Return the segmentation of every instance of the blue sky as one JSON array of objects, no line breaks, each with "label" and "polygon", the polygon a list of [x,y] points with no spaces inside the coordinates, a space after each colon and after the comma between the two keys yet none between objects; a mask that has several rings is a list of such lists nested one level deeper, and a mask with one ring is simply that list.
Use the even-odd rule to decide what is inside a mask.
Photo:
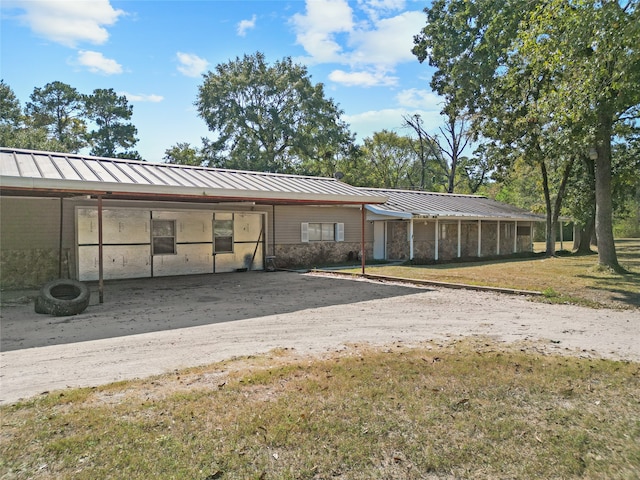
[{"label": "blue sky", "polygon": [[323,83],[326,96],[332,98],[344,112],[343,117],[360,143],[376,131],[386,129],[409,135],[409,130],[402,128],[402,115],[420,113],[428,130],[435,131],[442,122],[439,114],[441,100],[429,88],[432,70],[411,54],[413,38],[425,24],[424,1],[394,0],[277,0],[216,0],[172,1],[144,0],[128,1],[106,0],[3,0],[1,6],[0,76],[14,91],[24,107],[34,89],[55,81],[64,82],[87,94],[98,88],[110,88],[127,97],[133,108],[132,122],[139,129],[137,149],[147,161],[161,161],[165,150],[181,141],[201,146],[201,137],[211,136],[204,121],[198,117],[194,104],[203,74],[220,64],[259,51],[264,53],[269,64],[288,56],[307,67],[313,83]]}]

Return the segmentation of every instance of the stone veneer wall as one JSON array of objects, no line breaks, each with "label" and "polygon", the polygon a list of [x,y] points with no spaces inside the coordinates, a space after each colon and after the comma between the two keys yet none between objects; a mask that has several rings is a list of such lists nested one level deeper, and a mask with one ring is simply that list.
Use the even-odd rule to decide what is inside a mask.
[{"label": "stone veneer wall", "polygon": [[[0,250],[0,288],[6,289],[25,288],[39,288],[48,281],[59,278],[59,254],[58,249],[50,249],[37,248],[26,250]],[[69,278],[69,249],[63,249],[62,278]]]},{"label": "stone veneer wall", "polygon": [[[429,263],[435,260],[435,235],[433,229],[426,233],[427,225],[416,222],[414,226],[414,262],[419,263]],[[389,258],[398,259],[409,259],[408,227],[406,222],[388,222],[388,245]],[[458,223],[439,223],[440,235],[438,241],[438,260],[443,261],[458,259]],[[460,253],[460,258],[469,258],[478,257],[478,222],[462,222],[460,233],[461,248]],[[481,257],[497,256],[497,222],[481,222],[482,240]],[[513,222],[500,222],[500,255],[512,255],[513,251],[515,227]],[[517,239],[516,253],[531,252],[531,237],[527,235],[519,235]],[[504,225],[511,225],[511,235],[506,233]],[[429,228],[434,228],[431,222]]]},{"label": "stone veneer wall", "polygon": [[[349,261],[351,256],[354,262],[359,258],[359,254],[361,247],[361,243],[343,242],[308,242],[310,243],[290,244],[281,244],[275,246],[275,263],[278,268],[308,268],[319,267],[330,264],[341,263]],[[373,246],[372,242],[365,242],[366,259],[371,259],[373,255]]]}]

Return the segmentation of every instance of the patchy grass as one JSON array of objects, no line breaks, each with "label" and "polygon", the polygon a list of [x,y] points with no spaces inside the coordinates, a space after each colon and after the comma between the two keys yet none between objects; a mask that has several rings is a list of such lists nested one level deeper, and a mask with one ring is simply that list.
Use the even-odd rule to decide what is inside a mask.
[{"label": "patchy grass", "polygon": [[528,259],[509,259],[467,263],[456,263],[421,266],[398,265],[381,267],[373,266],[366,269],[367,273],[405,278],[518,289],[552,293],[542,297],[544,301],[560,303],[576,303],[593,307],[628,308],[640,308],[640,239],[621,239],[616,241],[619,262],[629,273],[617,273],[609,269],[600,267],[597,263],[597,255],[575,255],[567,253],[553,258],[539,257]]},{"label": "patchy grass", "polygon": [[508,347],[477,338],[444,344],[427,343],[411,348],[399,345],[383,349],[355,346],[321,359],[300,358],[282,350],[266,356],[235,360],[142,381],[124,382],[94,389],[70,390],[2,408],[2,433],[0,437],[0,478],[44,479],[149,478],[197,479],[227,479],[514,478],[638,478],[640,467],[640,364],[627,362],[544,355],[535,344]]}]

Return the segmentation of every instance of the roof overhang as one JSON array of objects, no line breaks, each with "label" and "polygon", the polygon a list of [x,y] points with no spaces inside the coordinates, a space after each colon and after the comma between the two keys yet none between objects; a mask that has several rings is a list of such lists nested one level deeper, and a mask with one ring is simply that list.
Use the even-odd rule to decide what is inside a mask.
[{"label": "roof overhang", "polygon": [[380,204],[386,202],[386,197],[377,195],[349,195],[334,193],[330,194],[314,193],[277,192],[211,188],[201,188],[177,186],[140,185],[99,182],[87,182],[72,180],[46,179],[4,176],[0,180],[0,195],[68,197],[86,195],[113,199],[198,202],[207,203],[230,202],[253,202],[257,204],[296,204],[319,205],[359,205],[371,203]]},{"label": "roof overhang", "polygon": [[505,216],[507,215],[497,216],[482,216],[452,212],[433,213],[421,212],[413,212],[415,213],[389,210],[377,205],[367,205],[366,208],[368,212],[367,217],[367,221],[410,220],[426,220],[453,221],[503,221],[542,222],[546,220],[544,216],[528,215],[524,216],[520,215]]}]

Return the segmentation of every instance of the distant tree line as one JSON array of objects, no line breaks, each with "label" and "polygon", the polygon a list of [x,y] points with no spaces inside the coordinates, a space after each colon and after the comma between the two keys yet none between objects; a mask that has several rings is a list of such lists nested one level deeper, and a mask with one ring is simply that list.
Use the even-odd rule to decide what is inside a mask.
[{"label": "distant tree line", "polygon": [[85,148],[89,148],[91,155],[108,157],[140,159],[139,153],[133,149],[138,140],[136,137],[137,129],[130,121],[134,108],[129,105],[126,97],[117,95],[113,89],[96,89],[89,95],[79,93],[75,88],[62,82],[56,81],[47,84],[43,87],[34,89],[23,109],[12,88],[0,79],[0,145],[7,147],[34,149],[76,153]]}]

